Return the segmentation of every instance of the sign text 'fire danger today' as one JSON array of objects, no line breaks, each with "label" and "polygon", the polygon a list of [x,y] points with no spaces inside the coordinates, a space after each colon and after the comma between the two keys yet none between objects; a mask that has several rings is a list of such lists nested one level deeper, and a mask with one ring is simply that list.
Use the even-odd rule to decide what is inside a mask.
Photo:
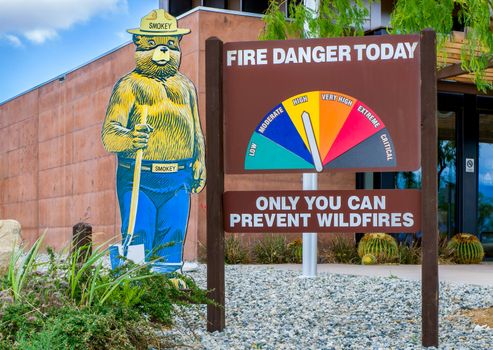
[{"label": "sign text 'fire danger today'", "polygon": [[225,230],[229,232],[299,232],[303,231],[324,232],[354,232],[358,231],[369,232],[377,230],[387,232],[416,232],[420,230],[420,195],[418,190],[354,190],[352,191],[295,191],[229,192],[224,193],[225,225]]},{"label": "sign text 'fire danger today'", "polygon": [[284,48],[280,47],[237,50],[226,50],[226,66],[238,65],[238,66],[278,64],[316,63],[337,62],[391,60],[401,60],[414,59],[416,49],[418,45],[417,41],[411,42],[386,43],[380,43],[345,45],[310,45]]}]

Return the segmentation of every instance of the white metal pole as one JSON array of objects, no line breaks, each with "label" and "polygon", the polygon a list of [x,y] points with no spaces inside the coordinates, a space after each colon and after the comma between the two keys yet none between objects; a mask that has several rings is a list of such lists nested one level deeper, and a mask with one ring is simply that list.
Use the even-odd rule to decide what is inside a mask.
[{"label": "white metal pole", "polygon": [[[302,277],[317,277],[317,260],[318,256],[317,247],[317,233],[307,233],[303,232],[302,251]],[[318,177],[316,173],[303,173],[303,190],[317,190],[318,187],[317,184]]]},{"label": "white metal pole", "polygon": [[160,9],[164,9],[167,12],[169,12],[169,0],[159,0],[159,7]]},{"label": "white metal pole", "polygon": [[[302,241],[302,277],[317,277],[317,260],[318,256],[317,245],[317,233],[305,233],[304,231]],[[303,190],[317,190],[318,188],[317,182],[318,178],[317,173],[303,173]],[[317,13],[320,5],[320,0],[304,0],[304,5],[308,8]],[[305,23],[305,27],[306,37],[316,37],[317,33],[309,33],[308,23]],[[312,148],[311,152],[316,152]],[[319,168],[317,171],[321,171]]]},{"label": "white metal pole", "polygon": [[[320,7],[320,0],[304,0],[304,3],[305,7],[312,11],[313,11],[313,16],[318,16],[318,12]],[[308,38],[314,38],[318,37],[319,33],[310,32],[309,27],[307,21],[304,26],[305,32],[305,36]]]}]

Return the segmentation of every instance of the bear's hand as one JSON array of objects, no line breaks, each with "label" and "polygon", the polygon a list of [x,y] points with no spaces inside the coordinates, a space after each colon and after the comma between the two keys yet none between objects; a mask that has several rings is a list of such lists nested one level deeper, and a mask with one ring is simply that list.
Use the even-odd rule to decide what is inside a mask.
[{"label": "bear's hand", "polygon": [[147,146],[150,132],[154,131],[153,130],[153,129],[150,125],[146,124],[138,124],[136,125],[135,125],[134,129],[131,134],[132,140],[132,146],[133,150],[145,149]]},{"label": "bear's hand", "polygon": [[206,177],[206,170],[205,166],[203,162],[199,160],[196,160],[193,165],[193,170],[194,182],[192,186],[192,191],[193,193],[197,193],[201,192],[205,185]]}]

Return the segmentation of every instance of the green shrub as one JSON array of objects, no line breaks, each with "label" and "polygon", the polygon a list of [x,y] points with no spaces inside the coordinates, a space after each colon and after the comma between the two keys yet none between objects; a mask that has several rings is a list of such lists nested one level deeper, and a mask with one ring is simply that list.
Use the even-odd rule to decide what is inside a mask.
[{"label": "green shrub", "polygon": [[337,263],[333,252],[329,244],[324,246],[320,246],[318,250],[318,259],[319,263],[331,264],[332,263]]},{"label": "green shrub", "polygon": [[288,262],[291,263],[298,263],[296,264],[302,263],[302,254],[303,244],[302,239],[298,238],[291,242],[287,245],[288,257]]},{"label": "green shrub", "polygon": [[138,325],[140,318],[136,315],[130,316],[116,313],[111,309],[81,308],[65,307],[56,314],[49,318],[50,322],[46,322],[41,330],[35,333],[27,333],[22,332],[19,336],[18,349],[41,349],[60,350],[69,349],[78,350],[95,349],[108,350],[113,349],[117,350],[122,349],[135,349],[134,343],[136,336],[142,345],[141,349],[147,349],[148,341],[144,335],[138,332],[144,331]]},{"label": "green shrub", "polygon": [[225,239],[225,264],[245,264],[249,262],[249,253],[248,249],[244,247],[240,240],[235,237],[236,236],[231,235],[231,236]]},{"label": "green shrub", "polygon": [[13,303],[12,299],[5,300],[6,292],[4,289],[0,306],[0,349],[12,349],[13,345],[15,342],[20,331],[24,334],[31,334],[35,333],[40,329],[41,329],[44,323],[39,314],[33,312],[33,307],[25,303]]},{"label": "green shrub", "polygon": [[288,261],[289,252],[288,252],[286,239],[284,236],[276,235],[269,235],[258,241],[256,243],[253,248],[253,252],[256,263],[267,264],[287,263]]},{"label": "green shrub", "polygon": [[354,243],[354,241],[343,237],[337,236],[330,242],[329,247],[330,251],[331,251],[334,258],[335,262],[340,263],[347,263],[351,264],[358,263],[361,261]]},{"label": "green shrub", "polygon": [[[158,329],[172,325],[174,310],[173,304],[188,305],[198,303],[209,303],[205,291],[200,290],[192,280],[185,276],[179,276],[188,287],[185,291],[177,289],[171,281],[177,274],[165,275],[151,273],[149,265],[137,265],[128,261],[119,269],[110,272],[103,264],[107,252],[97,248],[92,254],[84,247],[73,252],[65,259],[58,259],[52,251],[48,249],[49,261],[44,263],[38,261],[37,254],[42,240],[38,240],[24,259],[20,253],[16,252],[6,275],[0,277],[0,349],[55,349],[134,349],[163,348],[170,341],[156,335]],[[87,254],[83,260],[79,259],[82,254]]]},{"label": "green shrub", "polygon": [[453,257],[454,262],[461,264],[476,264],[480,263],[483,259],[484,255],[484,250],[481,243],[478,238],[474,235],[466,233],[458,233],[450,240],[447,246],[451,252]]},{"label": "green shrub", "polygon": [[410,245],[408,245],[404,243],[400,243],[398,247],[399,255],[399,260],[400,264],[421,264],[421,248],[416,241]]},{"label": "green shrub", "polygon": [[363,253],[363,255],[370,254],[374,255],[376,258],[378,263],[384,263],[395,262],[399,258],[398,253],[398,248],[396,240],[391,236],[385,233],[367,233],[362,239],[359,244],[358,248],[358,252]]}]

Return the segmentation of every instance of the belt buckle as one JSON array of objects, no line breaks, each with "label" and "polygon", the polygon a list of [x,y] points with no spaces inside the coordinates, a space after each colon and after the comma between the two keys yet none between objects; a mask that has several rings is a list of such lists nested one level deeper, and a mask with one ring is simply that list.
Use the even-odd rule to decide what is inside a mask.
[{"label": "belt buckle", "polygon": [[164,163],[162,164],[152,164],[152,172],[155,173],[174,173],[178,172],[178,163]]}]

